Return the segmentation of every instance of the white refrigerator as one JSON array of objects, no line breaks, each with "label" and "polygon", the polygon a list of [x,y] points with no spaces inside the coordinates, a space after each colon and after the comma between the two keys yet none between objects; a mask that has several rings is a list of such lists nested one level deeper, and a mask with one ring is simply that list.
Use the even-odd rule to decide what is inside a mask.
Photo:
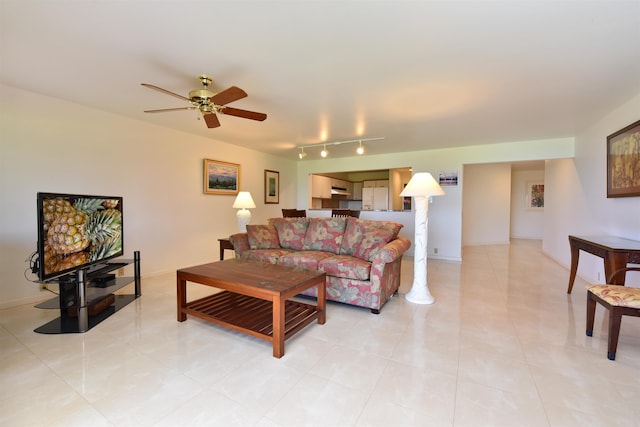
[{"label": "white refrigerator", "polygon": [[388,210],[389,188],[385,187],[367,187],[362,189],[362,210]]}]

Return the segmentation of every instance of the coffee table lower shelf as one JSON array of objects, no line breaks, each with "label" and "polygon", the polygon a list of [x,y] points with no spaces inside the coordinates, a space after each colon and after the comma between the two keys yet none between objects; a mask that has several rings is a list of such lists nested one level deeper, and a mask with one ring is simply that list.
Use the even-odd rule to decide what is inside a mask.
[{"label": "coffee table lower shelf", "polygon": [[[273,302],[227,291],[223,291],[218,293],[196,300],[187,303],[182,312],[253,336],[273,343]],[[307,304],[292,300],[285,300],[285,313],[284,336],[286,340],[309,324],[320,317],[321,312],[317,306]]]}]

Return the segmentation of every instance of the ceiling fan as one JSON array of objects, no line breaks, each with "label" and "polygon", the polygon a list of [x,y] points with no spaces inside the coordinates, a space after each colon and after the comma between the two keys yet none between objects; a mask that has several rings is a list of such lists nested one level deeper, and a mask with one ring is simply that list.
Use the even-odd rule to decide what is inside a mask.
[{"label": "ceiling fan", "polygon": [[216,113],[254,120],[263,121],[267,118],[266,114],[225,106],[227,104],[248,96],[244,90],[234,86],[217,93],[212,92],[208,88],[212,82],[212,78],[206,75],[199,75],[198,77],[203,87],[189,92],[189,97],[185,97],[162,88],[150,84],[142,83],[142,86],[173,96],[187,102],[192,105],[185,107],[150,110],[143,111],[146,113],[155,113],[198,109],[201,113],[205,121],[208,128],[215,128],[221,126]]}]

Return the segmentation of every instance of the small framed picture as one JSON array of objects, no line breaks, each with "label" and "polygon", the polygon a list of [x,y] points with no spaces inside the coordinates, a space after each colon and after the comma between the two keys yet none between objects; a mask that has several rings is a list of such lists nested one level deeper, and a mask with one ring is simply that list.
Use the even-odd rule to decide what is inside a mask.
[{"label": "small framed picture", "polygon": [[527,182],[526,205],[526,209],[533,210],[540,210],[544,208],[544,182]]},{"label": "small framed picture", "polygon": [[208,159],[204,159],[204,193],[207,194],[233,195],[237,195],[239,191],[240,181],[240,164],[231,163]]},{"label": "small framed picture", "polygon": [[279,204],[279,172],[270,170],[265,170],[264,173],[264,204]]},{"label": "small framed picture", "polygon": [[458,184],[458,172],[456,171],[441,171],[439,174],[439,185],[442,186],[457,186]]},{"label": "small framed picture", "polygon": [[640,196],[640,120],[620,130],[607,137],[607,198],[622,197]]}]

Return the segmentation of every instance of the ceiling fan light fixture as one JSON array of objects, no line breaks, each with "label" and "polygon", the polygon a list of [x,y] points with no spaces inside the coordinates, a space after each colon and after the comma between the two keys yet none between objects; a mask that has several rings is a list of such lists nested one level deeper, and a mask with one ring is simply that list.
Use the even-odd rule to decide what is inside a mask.
[{"label": "ceiling fan light fixture", "polygon": [[175,108],[171,108],[148,110],[143,111],[146,113],[157,113],[184,110],[189,110],[198,109],[208,128],[216,128],[220,126],[220,122],[216,115],[217,113],[247,119],[259,121],[263,121],[267,118],[266,114],[227,106],[227,104],[238,100],[247,97],[247,92],[236,86],[232,86],[220,92],[216,93],[212,92],[208,88],[212,82],[212,78],[206,75],[198,76],[203,88],[193,90],[189,92],[189,98],[151,84],[142,83],[143,86],[177,98],[187,102],[190,106]]},{"label": "ceiling fan light fixture", "polygon": [[190,98],[192,102],[199,103],[207,102],[209,98],[213,97],[215,94],[212,92],[206,89],[197,89],[189,92],[189,98]]},{"label": "ceiling fan light fixture", "polygon": [[210,104],[202,104],[197,108],[203,113],[210,113],[215,111],[214,106]]}]

